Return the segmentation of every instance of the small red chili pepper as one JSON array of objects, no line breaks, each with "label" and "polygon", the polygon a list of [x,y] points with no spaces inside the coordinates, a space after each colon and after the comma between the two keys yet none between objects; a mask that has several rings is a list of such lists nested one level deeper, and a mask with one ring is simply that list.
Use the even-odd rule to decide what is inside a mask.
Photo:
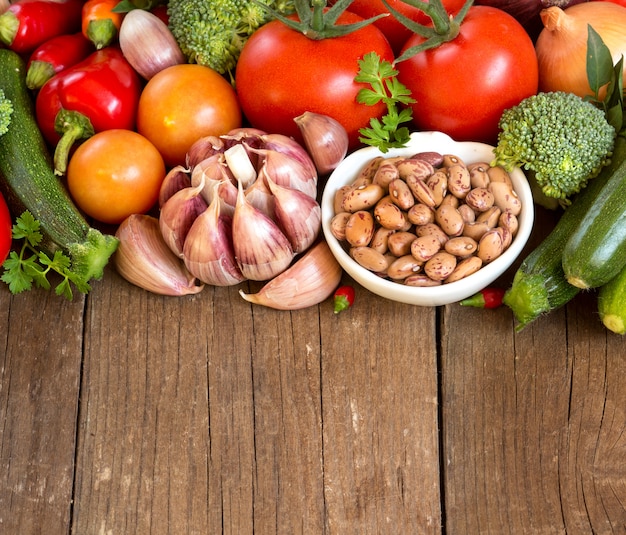
[{"label": "small red chili pepper", "polygon": [[340,287],[335,291],[334,298],[334,313],[337,314],[349,308],[353,304],[355,296],[355,292],[353,287],[346,285]]},{"label": "small red chili pepper", "polygon": [[26,83],[30,90],[36,90],[42,87],[46,81],[56,74],[74,65],[83,60],[94,51],[92,43],[83,36],[82,31],[71,34],[65,34],[54,37],[40,45],[31,55],[27,65]]},{"label": "small red chili pepper", "polygon": [[68,33],[73,33],[81,29],[81,20],[83,0],[18,0],[10,5],[8,9],[0,17],[0,42],[19,54],[29,54],[40,45],[55,36]]},{"label": "small red chili pepper", "polygon": [[118,47],[110,46],[94,52],[81,62],[55,75],[40,90],[36,99],[36,115],[39,126],[45,138],[51,146],[55,146],[55,170],[59,175],[65,172],[70,150],[77,140],[85,139],[98,132],[111,129],[134,129],[138,104],[142,86],[140,77],[125,58]]},{"label": "small red chili pepper", "polygon": [[0,194],[0,265],[5,261],[9,254],[12,243],[12,221],[9,209],[4,197]]},{"label": "small red chili pepper", "polygon": [[460,305],[465,306],[470,306],[480,308],[492,309],[500,307],[502,305],[505,289],[494,287],[488,287],[475,294],[472,296],[460,301]]},{"label": "small red chili pepper", "polygon": [[108,46],[118,37],[124,13],[118,12],[114,10],[120,0],[87,0],[83,6],[82,15],[82,31],[84,36],[88,39],[99,49]]}]

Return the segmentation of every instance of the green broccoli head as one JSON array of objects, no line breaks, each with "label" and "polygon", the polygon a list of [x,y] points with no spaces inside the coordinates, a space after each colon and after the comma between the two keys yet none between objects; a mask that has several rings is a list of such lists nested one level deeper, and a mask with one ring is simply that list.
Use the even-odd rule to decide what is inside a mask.
[{"label": "green broccoli head", "polygon": [[13,111],[13,106],[11,101],[5,96],[4,91],[0,88],[0,136],[4,134],[8,131]]},{"label": "green broccoli head", "polygon": [[568,204],[568,197],[582,190],[591,179],[598,175],[601,169],[610,162],[616,134],[615,129],[607,122],[604,112],[589,102],[571,93],[557,91],[539,93],[523,100],[518,105],[504,111],[499,122],[500,131],[495,149],[495,159],[492,165],[500,165],[509,170],[518,165],[531,172],[529,174],[546,197],[557,199],[564,204]]},{"label": "green broccoli head", "polygon": [[[169,26],[182,51],[189,62],[207,66],[222,74],[232,74],[244,44],[252,33],[273,18],[270,12],[252,0],[169,0],[168,5]],[[266,6],[284,15],[293,12],[293,0],[259,0]]]}]

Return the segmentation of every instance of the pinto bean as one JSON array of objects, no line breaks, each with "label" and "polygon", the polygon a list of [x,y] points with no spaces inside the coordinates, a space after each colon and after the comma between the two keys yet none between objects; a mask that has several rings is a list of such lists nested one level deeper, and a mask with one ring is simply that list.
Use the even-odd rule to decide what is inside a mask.
[{"label": "pinto bean", "polygon": [[387,229],[383,227],[377,227],[371,240],[369,246],[373,249],[383,254],[387,253],[388,249],[388,238],[396,231],[391,229]]},{"label": "pinto bean", "polygon": [[455,256],[445,251],[441,251],[436,254],[423,265],[424,273],[434,280],[443,281],[453,272],[457,264],[457,260]]},{"label": "pinto bean", "polygon": [[465,198],[465,203],[474,210],[480,212],[484,212],[490,209],[494,203],[494,195],[485,187],[473,187]]},{"label": "pinto bean", "polygon": [[429,260],[437,253],[441,250],[442,246],[441,242],[433,235],[423,235],[415,238],[410,246],[410,251],[413,257],[418,261],[425,262]]},{"label": "pinto bean", "polygon": [[389,259],[384,255],[370,248],[370,247],[363,246],[361,247],[354,247],[350,249],[350,255],[358,264],[372,272],[379,273],[385,272],[389,265]]},{"label": "pinto bean", "polygon": [[388,185],[389,195],[394,203],[403,210],[408,211],[415,203],[415,199],[409,187],[404,180],[400,178],[395,178]]},{"label": "pinto bean", "polygon": [[470,174],[470,182],[472,188],[486,188],[490,181],[488,170],[490,166],[489,163],[483,162],[478,162],[467,166]]},{"label": "pinto bean", "polygon": [[432,280],[428,275],[417,273],[419,274],[412,275],[404,279],[404,284],[408,286],[417,287],[429,287],[440,286],[443,282],[439,280]]},{"label": "pinto bean", "polygon": [[382,162],[379,166],[375,174],[373,179],[373,183],[379,185],[385,190],[387,190],[390,182],[399,178],[399,172],[397,167],[393,163],[387,162]]},{"label": "pinto bean", "polygon": [[369,184],[350,189],[344,194],[342,202],[342,210],[353,213],[362,210],[366,210],[373,207],[385,194],[384,188],[377,184]]},{"label": "pinto bean", "polygon": [[396,163],[399,175],[402,179],[406,179],[409,175],[423,180],[429,176],[434,172],[434,167],[428,162],[422,159],[408,158]]},{"label": "pinto bean", "polygon": [[407,219],[405,214],[399,207],[392,203],[378,204],[374,209],[374,217],[377,223],[388,229],[401,230],[407,225]]},{"label": "pinto bean", "polygon": [[471,189],[471,181],[469,172],[465,166],[461,164],[448,166],[448,190],[451,194],[460,199],[464,199]]},{"label": "pinto bean", "polygon": [[496,229],[491,229],[484,234],[479,241],[478,247],[476,255],[486,264],[492,261],[501,255],[503,251],[503,242],[501,233]]},{"label": "pinto bean", "polygon": [[364,210],[353,213],[350,218],[347,220],[345,228],[345,239],[353,247],[365,246],[369,244],[374,233],[374,219],[371,213]]},{"label": "pinto bean", "polygon": [[352,215],[348,212],[339,212],[332,218],[330,226],[331,232],[335,238],[341,241],[346,239],[345,231],[347,223],[349,219]]},{"label": "pinto bean", "polygon": [[441,204],[437,209],[435,213],[435,221],[448,236],[457,236],[461,235],[465,224],[462,216],[453,204]]},{"label": "pinto bean", "polygon": [[386,271],[387,276],[395,280],[402,280],[409,276],[418,272],[422,269],[423,263],[419,261],[409,254],[399,257],[390,264]]},{"label": "pinto bean", "polygon": [[424,225],[430,223],[434,223],[435,217],[433,209],[422,203],[416,203],[408,210],[407,215],[408,219],[412,224],[417,225]]},{"label": "pinto bean", "polygon": [[455,282],[464,278],[476,272],[482,267],[483,263],[479,257],[475,256],[471,256],[458,262],[451,274],[445,279],[445,283]]},{"label": "pinto bean", "polygon": [[521,202],[517,194],[512,187],[504,182],[496,182],[492,181],[489,185],[489,189],[494,197],[494,204],[500,208],[504,212],[511,212],[512,214],[517,216],[521,211]]},{"label": "pinto bean", "polygon": [[406,231],[398,231],[390,235],[388,239],[388,249],[390,253],[398,257],[410,254],[411,248],[411,244],[417,237],[414,233]]},{"label": "pinto bean", "polygon": [[470,237],[464,236],[457,236],[449,239],[444,245],[444,249],[451,254],[461,258],[474,254],[478,247],[478,243]]},{"label": "pinto bean", "polygon": [[420,202],[428,206],[433,207],[437,205],[434,193],[422,179],[412,176],[407,176],[405,180],[417,202]]}]

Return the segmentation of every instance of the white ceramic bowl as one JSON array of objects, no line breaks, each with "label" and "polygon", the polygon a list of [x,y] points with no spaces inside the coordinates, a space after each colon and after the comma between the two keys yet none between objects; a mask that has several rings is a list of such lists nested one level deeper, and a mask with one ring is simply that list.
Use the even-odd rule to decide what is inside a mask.
[{"label": "white ceramic bowl", "polygon": [[322,226],[325,237],[331,250],[344,270],[358,283],[373,293],[395,301],[422,306],[438,306],[457,302],[478,292],[493,282],[507,270],[520,254],[530,235],[534,219],[534,208],[531,190],[524,173],[518,168],[510,173],[515,190],[522,203],[518,231],[512,243],[502,255],[473,274],[459,281],[434,287],[412,287],[383,278],[362,267],[352,259],[342,245],[331,233],[330,224],[334,214],[333,206],[335,193],[340,187],[351,183],[365,164],[377,156],[409,156],[418,152],[433,151],[443,154],[453,154],[464,160],[466,164],[482,161],[489,162],[494,158],[493,147],[486,144],[474,142],[457,142],[442,132],[417,132],[412,134],[408,145],[400,149],[393,149],[384,154],[374,147],[368,147],[356,151],[345,158],[330,176],[324,188],[321,205],[322,211]]}]

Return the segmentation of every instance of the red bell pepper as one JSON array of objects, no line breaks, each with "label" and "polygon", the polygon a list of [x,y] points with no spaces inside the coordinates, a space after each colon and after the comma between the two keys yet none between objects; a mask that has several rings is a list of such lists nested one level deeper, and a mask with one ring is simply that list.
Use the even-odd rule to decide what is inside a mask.
[{"label": "red bell pepper", "polygon": [[81,32],[70,34],[65,34],[54,37],[40,45],[30,56],[27,67],[26,84],[32,90],[36,90],[42,87],[46,81],[56,74],[72,66],[85,59],[94,49],[92,44]]},{"label": "red bell pepper", "polygon": [[19,54],[29,54],[37,47],[51,38],[61,34],[78,32],[81,28],[82,6],[84,0],[18,0],[9,6],[8,10],[0,15],[0,42]]},{"label": "red bell pepper", "polygon": [[55,148],[54,161],[56,174],[65,174],[69,152],[77,140],[89,138],[95,133],[111,129],[134,129],[138,104],[142,86],[141,78],[128,62],[118,47],[110,46],[94,52],[81,62],[55,75],[40,90],[36,99],[36,115],[39,126],[47,142]]}]

